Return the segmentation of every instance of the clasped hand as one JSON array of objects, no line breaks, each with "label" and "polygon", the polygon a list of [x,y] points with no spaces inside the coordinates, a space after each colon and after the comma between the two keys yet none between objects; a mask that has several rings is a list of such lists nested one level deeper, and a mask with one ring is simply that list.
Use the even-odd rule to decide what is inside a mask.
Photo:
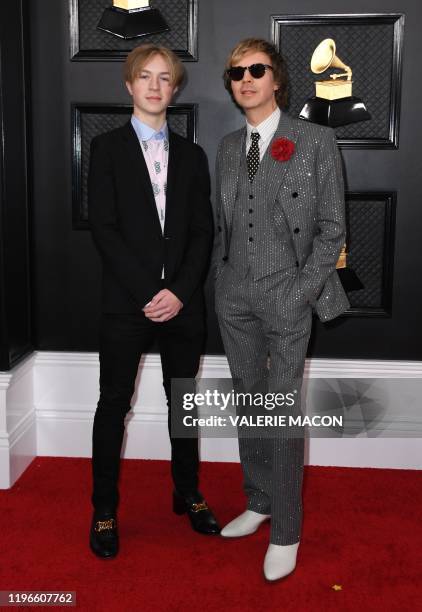
[{"label": "clasped hand", "polygon": [[146,317],[155,322],[165,322],[176,316],[180,311],[183,306],[183,304],[176,295],[167,289],[161,289],[143,309],[143,311]]}]

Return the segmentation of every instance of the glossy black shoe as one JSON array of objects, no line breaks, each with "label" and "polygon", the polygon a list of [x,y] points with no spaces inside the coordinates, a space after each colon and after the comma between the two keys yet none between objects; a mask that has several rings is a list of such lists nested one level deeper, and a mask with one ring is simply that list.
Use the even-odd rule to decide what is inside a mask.
[{"label": "glossy black shoe", "polygon": [[197,492],[187,495],[182,495],[175,491],[173,493],[173,511],[178,515],[187,514],[190,520],[193,529],[200,533],[210,535],[216,535],[220,533],[221,529],[203,497],[199,492]]},{"label": "glossy black shoe", "polygon": [[112,558],[117,555],[119,547],[119,543],[116,518],[115,514],[106,514],[94,513],[90,531],[90,548],[98,557],[105,558]]}]

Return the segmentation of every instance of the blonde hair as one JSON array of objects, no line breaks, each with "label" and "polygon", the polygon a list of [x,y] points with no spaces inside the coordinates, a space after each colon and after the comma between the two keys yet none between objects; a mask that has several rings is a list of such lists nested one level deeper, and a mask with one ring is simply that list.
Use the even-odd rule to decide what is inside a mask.
[{"label": "blonde hair", "polygon": [[249,38],[241,41],[231,52],[227,60],[223,77],[225,87],[233,97],[232,90],[231,81],[227,74],[226,70],[239,61],[245,55],[251,52],[260,52],[264,53],[269,57],[273,70],[274,82],[280,87],[275,92],[275,97],[277,105],[281,108],[287,107],[288,91],[287,93],[288,81],[287,68],[284,60],[281,54],[273,44],[263,39],[255,38]]},{"label": "blonde hair", "polygon": [[155,55],[161,55],[168,65],[172,84],[175,87],[179,87],[183,80],[185,74],[183,65],[180,60],[173,51],[163,46],[150,43],[145,43],[133,49],[127,56],[124,66],[124,77],[126,82],[132,83],[139,74],[147,62]]}]

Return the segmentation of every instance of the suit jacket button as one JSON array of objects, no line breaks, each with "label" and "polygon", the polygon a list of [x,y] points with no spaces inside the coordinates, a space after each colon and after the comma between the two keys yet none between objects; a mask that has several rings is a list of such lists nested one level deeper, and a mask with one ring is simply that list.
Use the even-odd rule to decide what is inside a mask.
[{"label": "suit jacket button", "polygon": [[226,262],[228,260],[228,256],[224,256],[222,259],[223,262]]},{"label": "suit jacket button", "polygon": [[249,198],[250,200],[254,199],[254,195],[253,194],[249,194]]},{"label": "suit jacket button", "polygon": [[218,226],[218,231],[221,232],[222,230],[221,226]]},{"label": "suit jacket button", "polygon": [[297,260],[295,263],[296,268],[297,267],[299,267],[299,263]]},{"label": "suit jacket button", "polygon": [[295,234],[298,234],[300,232],[300,228],[296,227],[297,228],[293,228],[295,229],[293,230]]},{"label": "suit jacket button", "polygon": [[295,198],[299,197],[298,196],[298,191],[297,193],[296,191],[292,193],[292,197]]}]

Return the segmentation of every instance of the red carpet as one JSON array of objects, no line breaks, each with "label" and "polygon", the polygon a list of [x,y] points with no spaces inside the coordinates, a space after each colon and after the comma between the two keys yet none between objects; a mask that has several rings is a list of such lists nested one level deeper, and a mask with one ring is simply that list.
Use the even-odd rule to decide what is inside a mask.
[{"label": "red carpet", "polygon": [[[231,541],[196,534],[189,528],[187,517],[178,517],[170,511],[171,487],[168,462],[144,461],[125,461],[122,469],[120,522],[121,552],[115,560],[98,560],[88,549],[88,530],[91,514],[89,499],[90,463],[84,459],[41,458],[36,460],[10,491],[0,491],[1,536],[0,541],[0,590],[71,590],[77,592],[77,609],[91,611],[197,612],[201,611],[258,611],[277,610],[301,612],[355,611],[412,612],[421,608],[422,587],[421,538],[422,485],[420,472],[410,471],[311,467],[306,469],[304,494],[305,514],[303,537],[295,572],[285,581],[268,585],[262,575],[262,564],[268,541],[268,524],[251,537]],[[238,464],[203,464],[201,479],[203,492],[223,524],[245,509]],[[332,585],[340,585],[342,590],[334,590]]]}]

